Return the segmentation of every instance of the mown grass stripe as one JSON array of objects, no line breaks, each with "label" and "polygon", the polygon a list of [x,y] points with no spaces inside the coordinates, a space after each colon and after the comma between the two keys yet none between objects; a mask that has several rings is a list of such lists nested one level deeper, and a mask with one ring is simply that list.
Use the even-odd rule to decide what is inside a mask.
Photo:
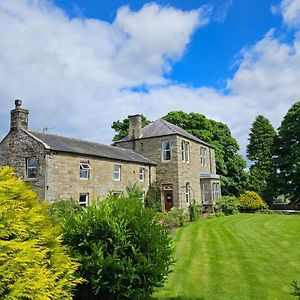
[{"label": "mown grass stripe", "polygon": [[286,300],[294,298],[289,294],[292,289],[290,285],[293,280],[300,280],[300,216],[240,214],[233,216],[202,221],[188,225],[177,231],[175,256],[177,260],[174,271],[165,287],[158,290],[155,295],[156,299],[203,299],[207,300],[218,299],[242,300],[263,299],[282,299]]}]

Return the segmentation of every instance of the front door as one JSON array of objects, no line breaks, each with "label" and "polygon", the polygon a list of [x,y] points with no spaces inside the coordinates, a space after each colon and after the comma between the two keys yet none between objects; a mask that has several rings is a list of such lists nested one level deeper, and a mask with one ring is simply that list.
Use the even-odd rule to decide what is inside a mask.
[{"label": "front door", "polygon": [[165,206],[165,210],[168,211],[173,207],[173,191],[171,190],[164,190],[164,198]]}]

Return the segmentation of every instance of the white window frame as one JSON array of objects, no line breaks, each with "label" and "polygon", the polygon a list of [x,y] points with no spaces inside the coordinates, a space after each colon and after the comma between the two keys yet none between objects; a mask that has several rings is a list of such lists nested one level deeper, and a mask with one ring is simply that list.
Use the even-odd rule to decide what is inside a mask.
[{"label": "white window frame", "polygon": [[[26,158],[26,180],[36,180],[37,178],[37,157],[30,157]],[[35,162],[34,166],[30,166],[29,164],[30,160],[35,160]],[[29,172],[32,171],[34,172],[34,177],[29,176]]]},{"label": "white window frame", "polygon": [[181,151],[182,161],[186,162],[187,163],[191,162],[190,161],[190,143],[186,141],[182,140],[181,145]]},{"label": "white window frame", "polygon": [[[162,161],[170,161],[171,159],[171,144],[170,140],[163,140],[161,145],[162,149]],[[166,146],[168,143],[169,147],[167,150]],[[169,160],[167,157],[169,154]]]},{"label": "white window frame", "polygon": [[89,163],[90,162],[82,162],[84,161],[80,162],[80,179],[89,179],[90,177],[90,173],[91,167]]},{"label": "white window frame", "polygon": [[202,200],[204,204],[208,204],[210,201],[210,197],[209,184],[207,183],[203,183],[202,186]]},{"label": "white window frame", "polygon": [[121,165],[119,165],[115,164],[114,167],[113,175],[113,179],[116,181],[121,181]]},{"label": "white window frame", "polygon": [[[88,206],[89,204],[89,193],[80,193],[79,200],[79,204],[82,206]],[[83,201],[81,201],[81,197],[85,197],[85,200]]]},{"label": "white window frame", "polygon": [[190,183],[186,183],[185,188],[185,199],[186,203],[190,203]]},{"label": "white window frame", "polygon": [[200,146],[200,162],[201,166],[207,166],[207,148],[202,146]]},{"label": "white window frame", "polygon": [[144,166],[140,166],[139,169],[139,181],[145,181],[145,167]]}]

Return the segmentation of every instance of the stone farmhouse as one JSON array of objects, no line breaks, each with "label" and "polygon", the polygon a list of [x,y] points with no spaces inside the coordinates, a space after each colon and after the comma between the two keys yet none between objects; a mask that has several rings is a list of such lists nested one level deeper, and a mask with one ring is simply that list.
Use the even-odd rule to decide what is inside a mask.
[{"label": "stone farmhouse", "polygon": [[122,192],[126,193],[126,188],[131,184],[138,183],[142,190],[141,200],[144,198],[151,184],[158,185],[162,193],[162,207],[168,210],[174,207],[185,209],[192,203],[199,203],[210,208],[221,194],[219,177],[216,173],[215,158],[215,152],[213,147],[174,125],[160,119],[141,129],[141,115],[129,116],[129,136],[118,141],[112,146],[39,132],[28,131],[28,110],[21,107],[22,103],[20,100],[15,100],[15,108],[11,112],[10,131],[0,143],[0,166],[8,165],[14,168],[17,176],[31,183],[32,187],[38,192],[40,198],[51,203],[60,199],[77,199],[81,205],[89,205],[94,198],[105,198],[109,193],[118,194]]}]

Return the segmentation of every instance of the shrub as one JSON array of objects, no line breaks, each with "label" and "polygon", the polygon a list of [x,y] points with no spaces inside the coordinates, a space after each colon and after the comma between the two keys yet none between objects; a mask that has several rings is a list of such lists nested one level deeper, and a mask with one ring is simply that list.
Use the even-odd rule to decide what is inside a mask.
[{"label": "shrub", "polygon": [[169,273],[169,266],[173,262],[171,238],[163,227],[154,222],[155,211],[143,207],[141,201],[120,196],[117,200],[112,197],[102,201],[96,201],[77,215],[71,215],[64,223],[64,241],[71,246],[75,257],[79,259],[82,265],[81,270],[82,277],[88,282],[80,287],[78,293],[78,299],[145,299],[152,293],[154,288],[163,285]]},{"label": "shrub", "polygon": [[142,190],[140,186],[136,183],[132,183],[134,184],[129,184],[126,189],[127,189],[127,193],[129,198],[134,199],[140,200],[142,195]]},{"label": "shrub", "polygon": [[145,207],[155,209],[155,210],[160,212],[162,211],[161,196],[161,191],[159,185],[155,182],[156,183],[152,183],[149,188],[145,198]]},{"label": "shrub", "polygon": [[201,205],[193,203],[194,204],[190,204],[189,209],[189,219],[191,222],[196,221],[198,221],[200,218],[200,216],[202,209]]},{"label": "shrub", "polygon": [[209,219],[223,217],[226,215],[224,213],[220,211],[221,212],[209,213],[207,217]]},{"label": "shrub", "polygon": [[16,179],[11,168],[5,167],[0,169],[0,299],[72,299],[72,291],[76,285],[80,280],[75,278],[75,272],[79,265],[67,255],[67,248],[62,246],[60,237],[61,229],[58,225],[53,223],[49,217],[47,204],[40,204],[36,194],[30,190],[26,184],[20,180]]},{"label": "shrub", "polygon": [[255,212],[255,211],[268,208],[267,205],[266,205],[258,194],[252,191],[246,191],[245,193],[240,196],[238,203],[238,209],[243,212]]},{"label": "shrub", "polygon": [[60,223],[69,218],[73,215],[76,215],[81,212],[84,208],[84,207],[80,205],[78,201],[72,200],[59,200],[51,205],[49,208],[50,215],[53,221],[59,221]]},{"label": "shrub", "polygon": [[296,297],[298,297],[299,300],[300,300],[300,287],[298,285],[297,281],[293,281],[292,286],[294,290],[294,291],[290,294]]},{"label": "shrub", "polygon": [[219,209],[226,215],[230,215],[238,213],[237,203],[238,201],[236,197],[234,196],[224,196],[219,199],[218,200],[216,204],[217,204],[218,209]]},{"label": "shrub", "polygon": [[162,225],[166,230],[171,231],[175,229],[184,225],[184,223],[188,222],[189,221],[189,217],[187,213],[186,213],[181,209],[175,208],[173,207],[170,211],[160,212],[157,213],[155,219],[157,223],[157,224]]}]

